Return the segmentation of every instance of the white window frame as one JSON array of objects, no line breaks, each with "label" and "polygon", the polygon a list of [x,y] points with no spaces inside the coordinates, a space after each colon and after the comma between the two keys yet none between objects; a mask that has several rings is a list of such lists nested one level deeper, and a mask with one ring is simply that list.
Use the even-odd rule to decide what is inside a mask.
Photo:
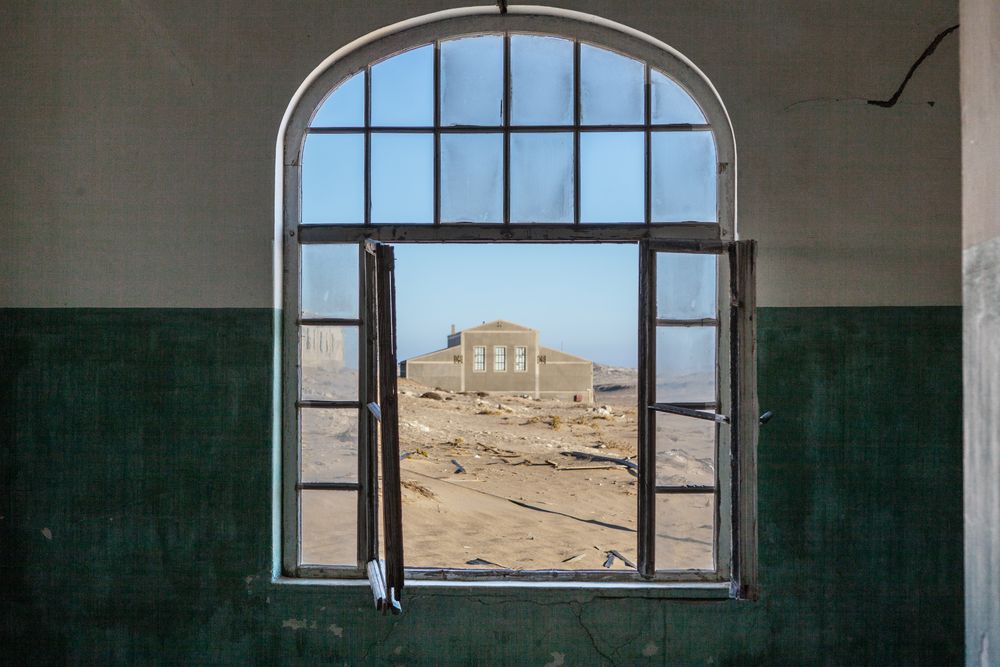
[{"label": "white window frame", "polygon": [[507,349],[506,346],[500,345],[493,346],[494,358],[494,363],[493,368],[494,372],[507,372],[507,357],[506,353]]},{"label": "white window frame", "polygon": [[[297,564],[297,508],[291,479],[297,465],[297,415],[291,389],[298,386],[295,344],[297,332],[298,280],[283,280],[283,276],[299,276],[299,243],[359,242],[367,238],[390,242],[411,241],[484,241],[481,231],[467,225],[452,229],[447,225],[300,226],[301,155],[311,116],[336,84],[371,64],[403,50],[449,37],[487,32],[520,32],[553,34],[622,52],[668,74],[697,100],[715,137],[719,174],[717,184],[718,223],[648,224],[632,226],[619,225],[609,229],[599,225],[505,225],[503,241],[637,241],[648,238],[675,248],[715,248],[717,252],[730,253],[726,244],[736,239],[736,152],[729,115],[711,83],[689,60],[666,44],[637,31],[594,16],[566,10],[538,7],[511,7],[503,17],[491,6],[443,11],[396,24],[367,35],[332,54],[301,84],[282,120],[277,146],[275,228],[275,302],[283,314],[281,339],[276,342],[282,373],[275,447],[280,454],[281,524],[274,529],[284,575],[302,577],[343,577],[346,573],[322,568],[304,572]],[[737,547],[738,563],[726,570],[727,597],[756,597],[756,429],[744,418],[741,428],[746,431],[731,488],[740,490],[734,515],[741,523]],[[755,396],[755,378],[746,373],[744,389]],[[700,578],[673,577],[664,585],[705,580]],[[741,357],[740,368],[753,366],[746,357]],[[581,581],[570,572],[562,579]]]},{"label": "white window frame", "polygon": [[514,372],[527,372],[527,346],[515,346],[514,365]]},{"label": "white window frame", "polygon": [[483,373],[487,372],[486,359],[486,346],[473,346],[473,373]]}]

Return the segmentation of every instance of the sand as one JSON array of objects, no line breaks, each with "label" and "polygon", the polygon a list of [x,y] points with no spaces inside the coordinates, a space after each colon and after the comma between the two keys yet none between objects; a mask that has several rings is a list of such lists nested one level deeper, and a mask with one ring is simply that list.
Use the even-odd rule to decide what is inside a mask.
[{"label": "sand", "polygon": [[[635,370],[597,366],[595,370],[595,404],[533,399],[523,395],[485,395],[450,393],[400,379],[400,440],[405,564],[409,567],[492,569],[632,570],[636,559],[636,479],[627,466],[568,455],[572,452],[636,461]],[[661,569],[712,569],[714,508],[712,494],[658,496],[657,565]],[[657,422],[657,484],[714,484],[714,427],[710,422],[664,415]],[[353,545],[342,537],[354,529],[349,513],[355,494],[317,492],[303,503],[303,558],[310,562],[353,562]],[[303,477],[349,482],[356,478],[356,455],[348,445],[334,448],[314,444],[338,439],[347,444],[356,426],[342,415],[328,415],[303,426]],[[612,549],[621,555],[609,559]]]}]

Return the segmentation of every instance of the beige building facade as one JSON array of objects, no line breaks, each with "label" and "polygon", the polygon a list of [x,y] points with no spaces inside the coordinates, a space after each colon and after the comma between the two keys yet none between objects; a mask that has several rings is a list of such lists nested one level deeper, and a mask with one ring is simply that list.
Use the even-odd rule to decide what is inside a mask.
[{"label": "beige building facade", "polygon": [[524,394],[537,398],[550,398],[593,402],[593,365],[590,360],[539,345],[538,330],[504,320],[496,320],[448,335],[446,348],[406,360],[401,363],[401,375],[427,386],[453,391],[476,391]]}]

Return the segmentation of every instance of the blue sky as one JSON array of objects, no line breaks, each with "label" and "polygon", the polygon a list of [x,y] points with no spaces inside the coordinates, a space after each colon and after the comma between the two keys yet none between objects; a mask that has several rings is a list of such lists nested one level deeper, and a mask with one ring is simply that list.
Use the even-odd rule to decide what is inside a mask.
[{"label": "blue sky", "polygon": [[[638,251],[636,245],[397,244],[398,358],[404,359],[444,347],[451,324],[460,329],[503,318],[538,329],[542,344],[610,365],[636,366]],[[511,36],[511,126],[566,125],[567,132],[519,132],[510,136],[510,222],[573,222],[574,190],[578,188],[581,223],[638,223],[645,218],[645,153],[650,151],[651,221],[716,220],[716,151],[711,131],[671,132],[653,130],[648,148],[642,131],[582,132],[579,143],[579,183],[574,182],[573,99],[573,44],[568,40],[550,36],[515,35]],[[441,42],[441,124],[494,127],[498,132],[443,135],[440,155],[440,210],[442,222],[502,222],[503,213],[503,39],[497,34]],[[424,128],[416,132],[384,132],[371,135],[370,220],[374,223],[431,223],[434,218],[434,134],[426,127],[434,124],[434,48],[428,44],[396,55],[371,66],[371,126]],[[312,128],[341,128],[337,134],[312,133],[307,137],[303,159],[302,223],[359,224],[365,221],[364,71],[344,80],[316,112]],[[583,43],[580,62],[580,111],[583,124],[635,124],[644,121],[644,67],[639,61]],[[357,303],[328,286],[353,280],[350,248],[312,249],[314,279],[304,281],[304,303],[334,317],[356,311]],[[651,71],[651,120],[655,123],[705,123],[704,115],[686,91],[666,75]],[[684,283],[712,268],[680,262],[674,282]],[[688,308],[701,303],[700,291],[692,283]],[[714,287],[703,280],[712,299]]]},{"label": "blue sky", "polygon": [[636,364],[638,249],[635,244],[395,244],[398,327],[398,356],[401,360],[445,347],[451,324],[461,329],[496,319],[504,319],[539,329],[541,344],[602,363],[633,368]]}]

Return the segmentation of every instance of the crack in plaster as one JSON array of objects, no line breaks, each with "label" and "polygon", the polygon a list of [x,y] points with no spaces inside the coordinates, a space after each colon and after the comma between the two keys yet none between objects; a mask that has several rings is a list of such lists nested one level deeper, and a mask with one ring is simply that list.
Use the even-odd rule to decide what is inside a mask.
[{"label": "crack in plaster", "polygon": [[[885,108],[891,108],[900,104],[900,98],[906,87],[918,68],[929,56],[933,54],[945,37],[961,27],[957,24],[940,32],[925,49],[909,69],[901,83],[891,97],[885,100],[879,100],[855,97],[819,97],[800,100],[786,106],[782,111],[786,112],[801,105],[817,103],[855,103],[861,105],[867,105]],[[901,103],[908,105],[920,105],[935,106],[935,101],[931,100],[924,102],[915,102]]]},{"label": "crack in plaster", "polygon": [[582,616],[583,605],[580,603],[573,603],[569,606],[572,610],[575,606],[574,614],[580,627],[584,630],[589,639],[591,644],[595,651],[614,667],[617,667],[617,662],[600,648],[591,630],[583,621]]},{"label": "crack in plaster", "polygon": [[867,100],[868,104],[885,108],[890,108],[896,105],[905,88],[916,71],[926,58],[933,54],[936,49],[943,39],[959,28],[959,23],[944,30],[937,35],[911,66],[903,80],[892,96],[887,100]]}]

